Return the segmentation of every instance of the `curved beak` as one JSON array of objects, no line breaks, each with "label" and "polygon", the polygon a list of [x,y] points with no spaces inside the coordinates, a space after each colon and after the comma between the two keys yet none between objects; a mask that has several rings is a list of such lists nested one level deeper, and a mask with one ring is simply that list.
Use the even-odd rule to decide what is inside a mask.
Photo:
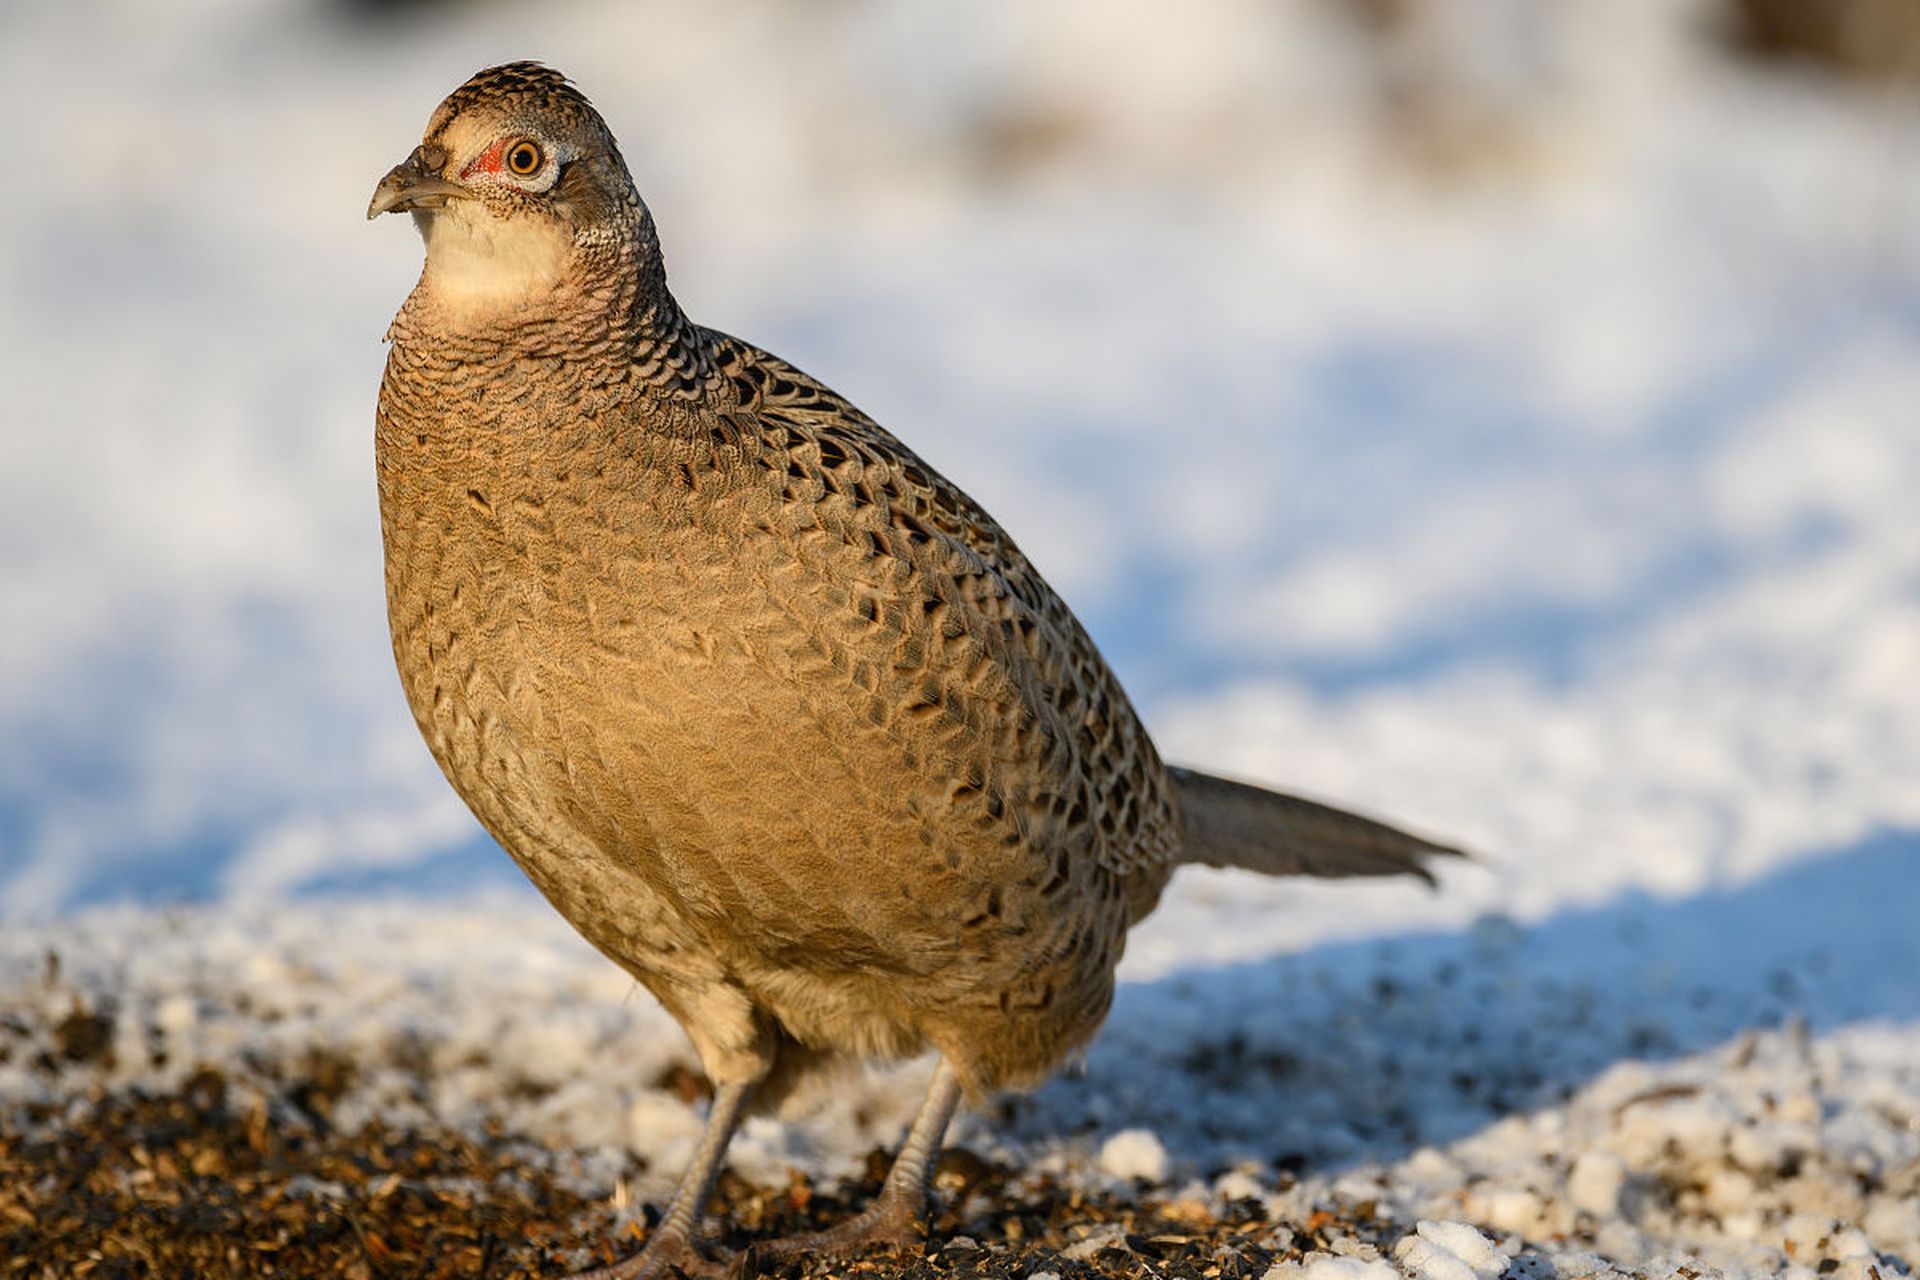
[{"label": "curved beak", "polygon": [[408,159],[390,170],[376,186],[366,214],[369,220],[388,212],[401,212],[419,208],[438,208],[455,198],[469,198],[471,193],[459,184],[440,177],[437,171],[447,162],[444,147],[423,145],[412,152]]}]

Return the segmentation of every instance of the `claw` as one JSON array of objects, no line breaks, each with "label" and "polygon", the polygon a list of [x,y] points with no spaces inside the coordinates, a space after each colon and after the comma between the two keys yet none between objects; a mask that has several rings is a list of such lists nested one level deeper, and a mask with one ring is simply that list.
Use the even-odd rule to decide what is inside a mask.
[{"label": "claw", "polygon": [[879,1245],[903,1252],[926,1245],[927,1231],[912,1197],[883,1192],[866,1211],[829,1229],[760,1242],[735,1254],[725,1273],[727,1280],[747,1280],[761,1273],[761,1264],[802,1257],[851,1254]]},{"label": "claw", "polygon": [[656,1232],[639,1252],[609,1266],[575,1274],[569,1280],[664,1280],[677,1274],[693,1280],[715,1280],[735,1274],[730,1263],[737,1264],[739,1255],[725,1263],[709,1258],[687,1237],[676,1233]]}]

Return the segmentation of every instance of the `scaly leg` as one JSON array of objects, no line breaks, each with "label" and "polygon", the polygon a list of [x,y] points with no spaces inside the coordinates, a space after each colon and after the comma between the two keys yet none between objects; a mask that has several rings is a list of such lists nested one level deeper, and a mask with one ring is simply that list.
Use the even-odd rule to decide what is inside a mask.
[{"label": "scaly leg", "polygon": [[944,1058],[939,1063],[928,1092],[879,1193],[866,1211],[832,1228],[758,1244],[737,1256],[728,1274],[734,1278],[746,1273],[751,1259],[759,1261],[825,1253],[838,1254],[876,1243],[905,1247],[922,1241],[934,1159],[962,1092],[958,1075]]},{"label": "scaly leg", "polygon": [[572,1280],[657,1280],[677,1269],[692,1276],[721,1274],[721,1266],[705,1257],[697,1248],[699,1220],[740,1117],[740,1111],[751,1087],[743,1083],[719,1086],[712,1101],[707,1126],[702,1142],[681,1178],[668,1211],[639,1252],[611,1266],[577,1274]]}]

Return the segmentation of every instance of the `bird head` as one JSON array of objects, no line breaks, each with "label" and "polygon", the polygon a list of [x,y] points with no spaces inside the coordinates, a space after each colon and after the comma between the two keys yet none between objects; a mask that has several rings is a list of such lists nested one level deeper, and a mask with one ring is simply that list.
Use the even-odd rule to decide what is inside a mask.
[{"label": "bird head", "polygon": [[411,212],[427,246],[426,280],[434,294],[452,302],[508,301],[556,284],[583,255],[603,257],[624,245],[647,246],[652,227],[609,129],[588,100],[559,73],[534,62],[516,62],[479,71],[444,100],[431,117],[420,145],[378,182],[368,209],[369,220],[387,212]]}]

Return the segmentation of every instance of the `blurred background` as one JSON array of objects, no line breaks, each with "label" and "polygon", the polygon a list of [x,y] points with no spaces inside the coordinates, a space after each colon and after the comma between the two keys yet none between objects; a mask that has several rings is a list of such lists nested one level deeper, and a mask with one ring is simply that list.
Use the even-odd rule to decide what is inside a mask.
[{"label": "blurred background", "polygon": [[[113,899],[157,903],[336,892],[518,892],[518,875],[453,798],[417,737],[390,666],[371,466],[371,423],[386,323],[418,273],[419,243],[403,219],[362,220],[373,182],[411,149],[436,101],[480,65],[535,56],[571,74],[610,119],[659,222],[678,296],[695,318],[770,346],[849,395],[993,509],[1090,625],[1170,756],[1365,806],[1485,850],[1490,871],[1460,876],[1442,900],[1390,889],[1369,910],[1315,916],[1315,934],[1501,908],[1529,918],[1630,891],[1668,898],[1725,888],[1868,840],[1920,862],[1920,2],[1905,0],[1198,0],[1173,7],[1062,0],[497,4],[221,0],[0,6],[0,81],[11,192],[0,213],[0,918],[47,918]],[[1196,880],[1192,905],[1283,892]],[[1253,947],[1228,931],[1181,947]]]}]

